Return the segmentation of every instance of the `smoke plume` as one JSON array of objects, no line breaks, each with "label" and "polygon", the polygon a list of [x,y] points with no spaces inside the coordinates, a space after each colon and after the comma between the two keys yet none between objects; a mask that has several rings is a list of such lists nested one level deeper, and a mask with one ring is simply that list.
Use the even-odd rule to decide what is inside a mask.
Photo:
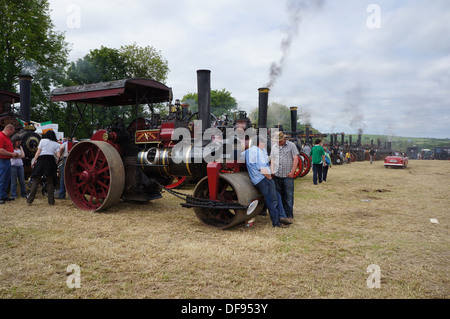
[{"label": "smoke plume", "polygon": [[345,104],[342,110],[343,116],[348,122],[349,126],[354,129],[362,132],[365,125],[364,122],[364,115],[361,109],[361,104],[363,101],[365,95],[366,89],[361,83],[357,83],[356,85],[345,93]]},{"label": "smoke plume", "polygon": [[324,3],[324,0],[287,0],[288,23],[285,32],[286,34],[282,41],[280,46],[282,55],[278,62],[273,62],[270,67],[269,72],[270,80],[266,87],[271,88],[279,77],[282,75],[285,65],[287,55],[289,52],[292,45],[292,41],[298,33],[300,24],[303,18],[304,14],[312,10],[321,9]]}]

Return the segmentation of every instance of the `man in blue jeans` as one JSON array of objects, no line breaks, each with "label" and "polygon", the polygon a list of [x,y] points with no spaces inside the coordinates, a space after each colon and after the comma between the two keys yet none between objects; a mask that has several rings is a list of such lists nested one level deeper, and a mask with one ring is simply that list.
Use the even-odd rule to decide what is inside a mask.
[{"label": "man in blue jeans", "polygon": [[277,191],[280,193],[282,200],[282,204],[288,219],[292,222],[293,220],[294,188],[294,177],[299,161],[299,151],[293,142],[287,141],[284,133],[280,131],[273,138],[274,144],[272,148],[270,157],[271,159],[271,166]]},{"label": "man in blue jeans", "polygon": [[265,148],[266,142],[266,138],[260,135],[258,137],[258,146],[255,145],[240,154],[245,157],[246,164],[249,175],[252,182],[260,191],[264,197],[267,208],[268,208],[273,227],[278,227],[287,228],[291,222],[285,217],[283,217],[283,210],[278,200],[279,196],[276,190],[275,184],[272,178],[270,170],[269,159],[267,152]]},{"label": "man in blue jeans", "polygon": [[326,164],[325,156],[325,152],[322,146],[322,142],[320,139],[316,139],[315,144],[315,145],[311,150],[311,160],[313,167],[313,184],[315,185],[322,183],[323,174],[322,169]]}]

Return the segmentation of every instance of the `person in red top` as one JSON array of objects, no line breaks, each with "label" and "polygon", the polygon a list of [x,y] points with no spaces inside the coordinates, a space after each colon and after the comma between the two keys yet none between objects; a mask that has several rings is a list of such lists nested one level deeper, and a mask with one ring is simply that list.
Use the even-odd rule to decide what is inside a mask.
[{"label": "person in red top", "polygon": [[5,201],[15,199],[8,197],[7,191],[10,184],[11,174],[11,166],[10,159],[18,156],[14,151],[13,145],[10,139],[10,137],[14,134],[15,130],[14,126],[8,123],[0,133],[0,204],[5,204]]}]

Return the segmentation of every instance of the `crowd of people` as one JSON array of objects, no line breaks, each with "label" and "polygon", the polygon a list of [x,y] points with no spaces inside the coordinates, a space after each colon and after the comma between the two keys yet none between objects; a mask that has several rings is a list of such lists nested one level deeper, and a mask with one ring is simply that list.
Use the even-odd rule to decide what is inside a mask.
[{"label": "crowd of people", "polygon": [[[32,205],[34,200],[39,186],[44,177],[47,188],[47,197],[49,205],[55,205],[55,188],[59,183],[58,199],[64,199],[66,195],[64,184],[64,173],[63,175],[65,161],[68,154],[68,143],[69,139],[58,140],[54,131],[50,130],[43,134],[34,157],[31,162],[31,174],[30,178],[31,188],[29,194],[27,194],[23,159],[25,158],[25,153],[21,145],[22,141],[20,135],[14,135],[15,127],[11,124],[7,124],[0,133],[0,204],[4,204],[9,201],[13,201],[19,197],[18,187],[20,190],[20,196],[26,199],[28,205]],[[58,184],[58,164],[61,159],[60,169],[60,179]]]}]

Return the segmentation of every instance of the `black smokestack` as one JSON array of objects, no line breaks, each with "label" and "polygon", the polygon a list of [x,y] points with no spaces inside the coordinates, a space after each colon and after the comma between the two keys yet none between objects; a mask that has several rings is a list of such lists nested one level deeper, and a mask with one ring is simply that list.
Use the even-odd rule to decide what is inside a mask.
[{"label": "black smokestack", "polygon": [[268,104],[268,96],[270,89],[268,88],[260,88],[258,89],[259,93],[259,99],[258,120],[258,128],[267,128],[267,124]]},{"label": "black smokestack", "polygon": [[344,145],[345,143],[345,133],[341,133],[341,144]]},{"label": "black smokestack", "polygon": [[306,124],[305,127],[306,142],[308,143],[312,142],[310,140],[310,124]]},{"label": "black smokestack", "polygon": [[21,115],[23,121],[27,123],[30,123],[31,111],[31,82],[33,78],[31,75],[24,74],[20,74],[22,75],[19,75],[20,85],[20,117]]},{"label": "black smokestack", "polygon": [[333,147],[334,145],[334,134],[330,134],[330,147]]},{"label": "black smokestack", "polygon": [[211,70],[198,70],[197,73],[198,95],[198,116],[202,123],[202,132],[211,127],[211,91],[210,78]]},{"label": "black smokestack", "polygon": [[297,107],[290,107],[291,121],[291,133],[294,138],[296,138],[297,128]]},{"label": "black smokestack", "polygon": [[361,146],[362,146],[362,129],[359,129],[358,132],[358,140],[357,144],[358,142],[358,147]]}]

